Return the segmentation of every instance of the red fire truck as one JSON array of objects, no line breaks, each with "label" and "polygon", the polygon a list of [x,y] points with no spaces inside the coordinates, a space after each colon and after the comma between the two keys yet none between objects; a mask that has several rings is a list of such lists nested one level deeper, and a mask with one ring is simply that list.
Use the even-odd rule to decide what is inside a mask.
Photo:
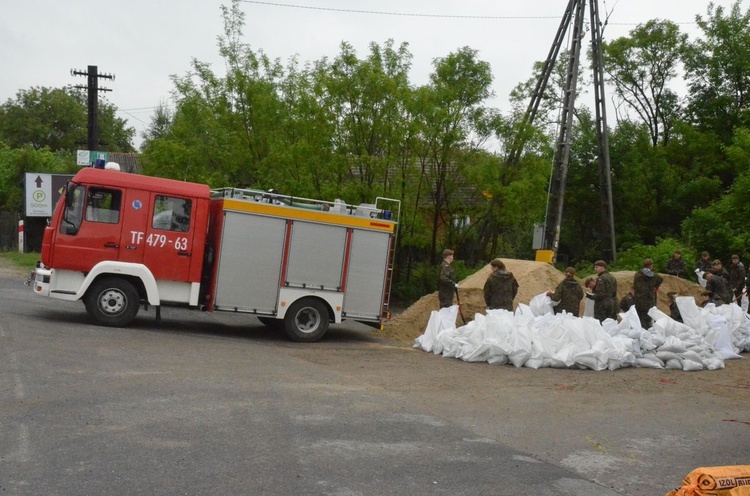
[{"label": "red fire truck", "polygon": [[82,300],[90,317],[101,325],[121,327],[131,324],[141,306],[154,308],[158,320],[162,304],[207,310],[254,314],[266,325],[283,329],[291,339],[304,342],[319,341],[330,325],[348,318],[378,327],[387,316],[400,201],[378,197],[374,204],[349,205],[339,200],[331,202],[291,197],[268,191],[231,188],[211,190],[205,185],[85,167],[69,183],[44,233],[42,253],[33,278],[34,291],[40,295],[70,301]]}]

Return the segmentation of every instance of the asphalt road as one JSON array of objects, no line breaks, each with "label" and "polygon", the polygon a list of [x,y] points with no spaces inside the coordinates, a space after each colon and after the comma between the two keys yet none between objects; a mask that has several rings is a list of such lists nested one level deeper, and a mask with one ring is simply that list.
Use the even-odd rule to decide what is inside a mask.
[{"label": "asphalt road", "polygon": [[[571,495],[664,494],[695,466],[672,466],[665,472],[641,467],[635,482],[606,449],[611,441],[584,423],[593,421],[579,409],[556,406],[555,397],[567,396],[573,405],[597,401],[594,387],[586,397],[571,398],[567,384],[587,383],[603,373],[577,371],[560,379],[546,371],[465,363],[428,354],[374,337],[364,325],[348,324],[334,327],[323,342],[312,344],[291,343],[250,316],[165,309],[161,325],[154,322],[153,311],[140,314],[132,328],[105,328],[90,324],[82,304],[39,298],[17,280],[0,278],[0,495],[263,495]],[[748,426],[736,421],[721,434],[722,447],[748,462]],[[666,433],[675,445],[700,438],[700,431]],[[637,418],[623,428],[635,433],[645,421]],[[516,408],[510,398],[527,398],[527,409]],[[623,409],[622,418],[631,418],[630,410]],[[740,418],[736,411],[721,413]]]}]

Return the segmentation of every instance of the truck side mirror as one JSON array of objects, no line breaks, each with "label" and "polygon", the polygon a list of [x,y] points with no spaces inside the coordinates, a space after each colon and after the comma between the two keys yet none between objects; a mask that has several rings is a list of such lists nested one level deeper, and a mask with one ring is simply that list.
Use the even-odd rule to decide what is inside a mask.
[{"label": "truck side mirror", "polygon": [[74,191],[76,187],[76,184],[70,181],[69,181],[66,186],[65,202],[66,208],[71,208],[73,204],[74,200]]}]

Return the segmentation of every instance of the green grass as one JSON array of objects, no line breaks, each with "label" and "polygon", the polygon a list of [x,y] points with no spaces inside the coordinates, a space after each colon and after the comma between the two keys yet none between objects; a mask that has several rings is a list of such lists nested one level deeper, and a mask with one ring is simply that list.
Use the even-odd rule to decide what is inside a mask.
[{"label": "green grass", "polygon": [[40,259],[40,253],[21,253],[10,251],[8,252],[0,252],[0,258],[11,261],[12,263],[21,268],[25,268],[30,270],[34,269],[36,261]]}]

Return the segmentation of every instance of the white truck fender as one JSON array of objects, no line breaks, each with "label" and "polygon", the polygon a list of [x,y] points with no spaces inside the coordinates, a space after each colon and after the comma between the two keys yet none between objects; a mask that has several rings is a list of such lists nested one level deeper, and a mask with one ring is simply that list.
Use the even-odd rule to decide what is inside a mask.
[{"label": "white truck fender", "polygon": [[93,281],[99,276],[106,274],[131,276],[140,279],[144,286],[146,292],[148,303],[153,306],[160,306],[160,301],[159,292],[157,286],[156,281],[152,273],[145,265],[141,264],[113,261],[103,261],[96,264],[86,276],[83,283],[76,294],[76,299],[81,299]]}]

